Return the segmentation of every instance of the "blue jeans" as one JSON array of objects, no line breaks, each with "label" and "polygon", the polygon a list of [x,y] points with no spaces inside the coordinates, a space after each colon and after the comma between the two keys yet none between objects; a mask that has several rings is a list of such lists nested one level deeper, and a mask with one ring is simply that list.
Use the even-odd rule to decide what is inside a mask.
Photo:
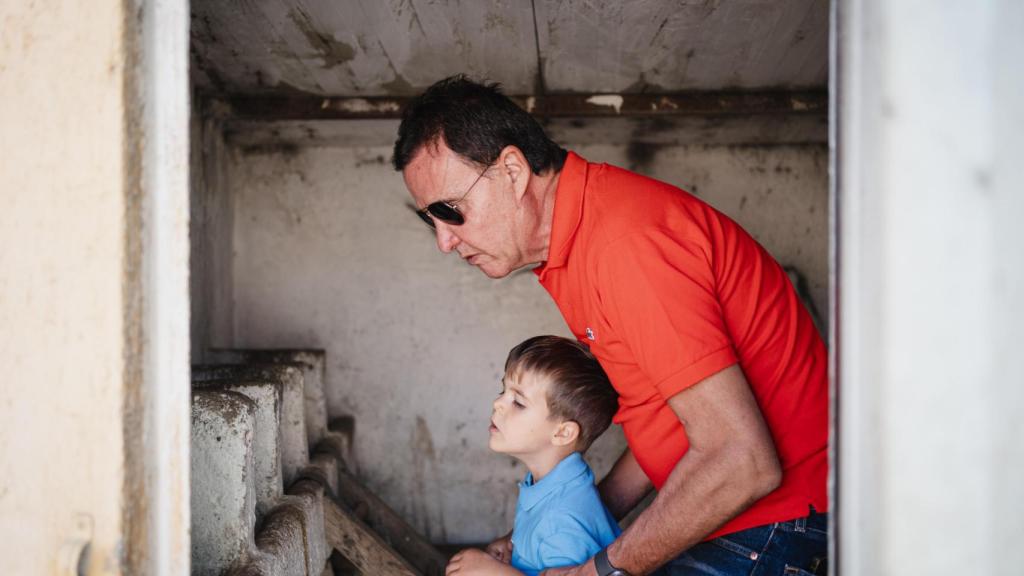
[{"label": "blue jeans", "polygon": [[828,536],[827,531],[828,515],[816,513],[812,510],[808,517],[756,527],[723,536],[697,545],[684,552],[655,572],[655,576],[800,576],[823,575],[827,573]]}]

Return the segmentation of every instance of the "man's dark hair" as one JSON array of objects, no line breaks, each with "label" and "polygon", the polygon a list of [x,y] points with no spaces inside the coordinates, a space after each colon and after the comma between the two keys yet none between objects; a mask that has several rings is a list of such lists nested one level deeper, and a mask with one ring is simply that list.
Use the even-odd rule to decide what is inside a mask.
[{"label": "man's dark hair", "polygon": [[498,83],[484,84],[475,82],[462,75],[456,75],[437,82],[409,103],[404,109],[392,160],[395,169],[402,172],[422,146],[435,143],[439,137],[455,153],[481,166],[489,166],[497,160],[502,149],[513,144],[523,152],[533,173],[540,174],[551,168],[560,171],[567,155],[566,151],[549,139],[538,122],[501,92]]},{"label": "man's dark hair", "polygon": [[526,340],[511,350],[505,364],[506,375],[520,375],[527,371],[547,378],[549,383],[547,402],[552,417],[576,422],[581,429],[576,445],[576,451],[583,453],[608,427],[618,407],[618,396],[604,371],[596,359],[584,345],[576,341],[556,336],[536,336]]}]

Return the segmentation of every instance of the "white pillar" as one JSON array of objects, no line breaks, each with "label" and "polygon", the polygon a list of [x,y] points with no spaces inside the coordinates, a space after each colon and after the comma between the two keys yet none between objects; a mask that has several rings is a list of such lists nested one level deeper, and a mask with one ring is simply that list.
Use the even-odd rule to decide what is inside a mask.
[{"label": "white pillar", "polygon": [[838,565],[840,575],[1020,573],[1012,551],[1024,536],[1024,422],[1018,413],[1024,405],[1024,374],[1015,364],[1018,343],[1024,342],[1024,41],[1024,4],[1013,0],[919,2],[862,0],[837,3],[837,91],[836,172],[838,223],[838,455]]},{"label": "white pillar", "polygon": [[190,465],[190,411],[189,188],[189,87],[189,0],[133,0],[127,3],[142,17],[135,85],[141,130],[130,145],[139,147],[141,164],[141,255],[142,351],[143,379],[138,418],[141,451],[129,462],[145,480],[145,500],[130,512],[146,541],[134,542],[140,553],[129,558],[128,571],[159,576],[184,575],[190,573]]}]

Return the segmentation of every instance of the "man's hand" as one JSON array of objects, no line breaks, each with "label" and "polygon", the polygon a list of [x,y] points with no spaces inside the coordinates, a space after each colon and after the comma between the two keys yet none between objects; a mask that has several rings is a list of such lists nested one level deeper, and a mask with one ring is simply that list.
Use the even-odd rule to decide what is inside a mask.
[{"label": "man's hand", "polygon": [[506,564],[510,564],[512,556],[512,551],[511,532],[503,536],[498,538],[489,544],[486,548],[487,553],[497,560]]},{"label": "man's hand", "polygon": [[593,560],[589,560],[582,565],[570,567],[555,568],[544,570],[540,576],[597,576],[596,568]]},{"label": "man's hand", "polygon": [[522,576],[522,573],[508,565],[497,560],[487,553],[477,549],[470,548],[463,550],[455,555],[448,564],[445,571],[446,576],[454,575],[463,576],[486,575],[509,576]]}]

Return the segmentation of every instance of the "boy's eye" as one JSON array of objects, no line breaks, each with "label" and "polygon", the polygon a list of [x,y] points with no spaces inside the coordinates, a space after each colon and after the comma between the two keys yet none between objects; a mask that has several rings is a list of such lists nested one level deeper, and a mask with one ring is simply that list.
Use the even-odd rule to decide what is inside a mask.
[{"label": "boy's eye", "polygon": [[525,405],[519,402],[518,400],[514,400],[513,403],[517,408],[525,408]]}]

